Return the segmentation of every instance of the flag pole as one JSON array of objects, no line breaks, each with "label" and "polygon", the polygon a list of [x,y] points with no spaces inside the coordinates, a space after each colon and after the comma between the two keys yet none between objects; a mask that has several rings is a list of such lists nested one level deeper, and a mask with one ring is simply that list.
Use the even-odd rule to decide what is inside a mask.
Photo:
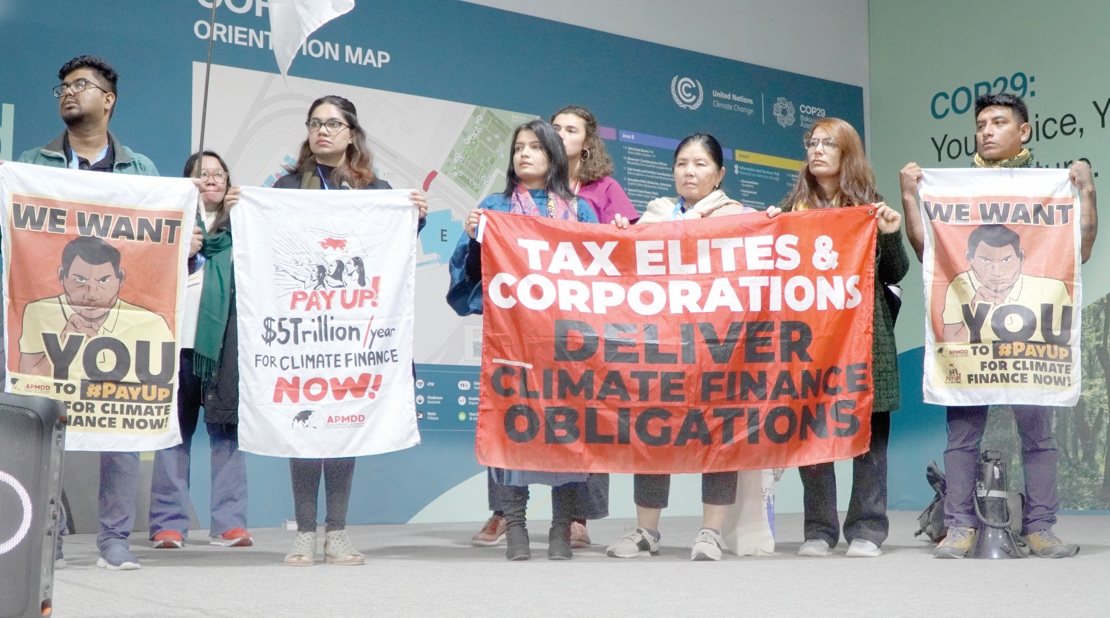
[{"label": "flag pole", "polygon": [[[198,152],[203,153],[207,110],[213,45],[214,41],[214,29],[216,18],[216,10],[220,0],[210,0],[212,5],[212,11],[209,26],[209,34],[205,76],[202,107],[202,113],[200,131]],[[195,173],[195,177],[199,178],[202,165],[203,155],[198,160],[198,164]]]}]

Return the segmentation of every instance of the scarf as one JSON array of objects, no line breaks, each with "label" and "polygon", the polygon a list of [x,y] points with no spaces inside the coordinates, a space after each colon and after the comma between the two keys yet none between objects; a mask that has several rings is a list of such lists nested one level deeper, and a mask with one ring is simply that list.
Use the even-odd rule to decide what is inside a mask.
[{"label": "scarf", "polygon": [[723,191],[716,189],[696,204],[686,208],[685,201],[682,205],[683,210],[681,216],[675,216],[680,209],[678,206],[680,198],[661,197],[649,202],[646,209],[638,223],[642,224],[655,223],[701,217],[701,213],[713,209],[708,216],[719,216],[755,212],[755,210],[744,206],[738,202],[727,197]]},{"label": "scarf", "polygon": [[[536,204],[530,192],[523,184],[519,184],[514,190],[510,202],[510,213],[534,216],[544,216]],[[577,204],[564,199],[552,191],[547,191],[547,208],[546,216],[557,219],[577,221]]]},{"label": "scarf", "polygon": [[1030,167],[1032,164],[1032,154],[1029,149],[1023,148],[1019,154],[1011,158],[1000,160],[987,160],[982,158],[978,152],[974,155],[974,159],[973,166],[977,168],[1011,168]]},{"label": "scarf", "polygon": [[230,232],[225,230],[208,231],[204,223],[202,213],[198,211],[198,224],[204,231],[204,242],[200,253],[207,259],[203,265],[205,270],[194,347],[194,373],[202,380],[202,389],[206,389],[214,381],[218,369],[222,346],[230,309],[232,281],[232,238]]}]

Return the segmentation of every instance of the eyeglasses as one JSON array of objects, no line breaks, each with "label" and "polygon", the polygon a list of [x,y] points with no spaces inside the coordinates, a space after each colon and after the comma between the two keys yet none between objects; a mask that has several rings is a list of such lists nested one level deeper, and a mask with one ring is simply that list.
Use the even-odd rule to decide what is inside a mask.
[{"label": "eyeglasses", "polygon": [[803,145],[807,151],[816,149],[819,145],[823,145],[826,149],[837,148],[838,146],[835,140],[829,136],[825,138],[811,138],[803,141]]},{"label": "eyeglasses", "polygon": [[200,178],[203,180],[210,178],[213,178],[217,181],[224,181],[227,175],[222,171],[210,172],[206,170],[201,170],[200,174]]},{"label": "eyeglasses", "polygon": [[61,98],[67,91],[71,91],[75,94],[79,94],[85,90],[87,86],[92,86],[105,92],[107,91],[88,79],[81,78],[69,83],[63,83],[53,88],[52,92],[55,98]]},{"label": "eyeglasses", "polygon": [[350,128],[350,125],[345,124],[335,119],[331,119],[323,122],[316,118],[314,118],[305,123],[305,124],[309,131],[314,133],[319,132],[322,128],[326,128],[328,133],[334,133],[340,131],[343,127]]}]

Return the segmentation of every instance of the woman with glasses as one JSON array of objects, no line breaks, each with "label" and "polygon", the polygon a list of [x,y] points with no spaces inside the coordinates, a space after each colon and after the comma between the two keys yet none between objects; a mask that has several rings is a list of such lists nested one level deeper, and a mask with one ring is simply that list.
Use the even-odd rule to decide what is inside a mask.
[{"label": "woman with glasses", "polygon": [[[292,188],[326,190],[351,189],[391,189],[389,183],[375,176],[372,166],[373,158],[353,104],[345,98],[329,95],[313,101],[308,112],[306,141],[302,144],[296,164],[287,168],[287,174],[274,183],[275,188]],[[314,564],[317,545],[317,503],[321,474],[324,478],[327,509],[324,550],[327,563],[345,566],[362,565],[365,558],[352,545],[345,531],[345,523],[355,464],[354,457],[313,459],[290,458],[290,465],[298,535],[284,562],[290,566],[309,566]],[[413,190],[409,198],[420,213],[419,230],[425,223],[427,204],[422,192]]]},{"label": "woman with glasses", "polygon": [[[874,390],[870,451],[854,458],[852,495],[842,532],[849,543],[848,557],[875,557],[881,555],[880,546],[887,536],[889,524],[886,512],[887,488],[887,466],[886,455],[890,424],[890,412],[900,407],[900,394],[893,317],[884,295],[885,286],[899,282],[908,271],[908,260],[900,236],[901,214],[887,206],[877,192],[873,172],[865,157],[862,143],[855,129],[845,121],[834,117],[816,120],[811,131],[805,135],[806,161],[793,188],[777,207],[770,208],[767,214],[774,216],[783,211],[801,211],[875,204],[878,232],[873,303],[872,383]],[[804,485],[805,538],[798,555],[816,557],[831,555],[840,537],[834,467],[831,462],[798,468]]]},{"label": "woman with glasses", "polygon": [[[673,175],[678,197],[662,197],[650,202],[638,225],[757,212],[726,196],[719,187],[726,173],[722,147],[712,135],[694,134],[681,141],[674,154]],[[658,554],[661,536],[658,530],[662,509],[667,507],[669,502],[670,474],[635,474],[634,479],[634,497],[637,513],[637,528],[607,548],[607,556],[619,558],[635,558]],[[722,556],[721,543],[721,529],[729,507],[736,502],[738,475],[734,472],[702,473],[703,524],[692,546],[691,559],[697,561],[720,560]],[[628,228],[629,220],[618,214],[615,221],[617,228]]]},{"label": "woman with glasses", "polygon": [[[483,210],[592,223],[597,223],[596,213],[584,200],[575,197],[568,185],[568,165],[566,153],[558,134],[550,124],[541,120],[534,120],[517,128],[512,137],[512,158],[506,172],[505,192],[488,196],[465,220],[465,229],[449,262],[451,283],[446,300],[460,316],[482,314],[483,292],[481,268],[481,246],[474,238]],[[530,483],[551,485],[553,520],[549,535],[548,558],[562,561],[572,557],[570,534],[576,499],[587,478],[587,473],[557,473],[494,469],[489,470],[489,496],[491,510],[503,513],[506,524],[507,560],[528,560],[531,556],[525,518]]]},{"label": "woman with glasses", "polygon": [[231,254],[230,210],[239,198],[239,187],[231,187],[228,166],[217,153],[207,151],[193,154],[184,165],[183,177],[198,178],[202,207],[198,213],[190,251],[189,274],[182,320],[178,391],[178,416],[183,443],[157,452],[152,477],[150,512],[150,535],[154,549],[182,548],[190,523],[189,501],[191,441],[199,420],[199,411],[202,405],[211,451],[211,544],[228,547],[252,546],[252,537],[247,531],[247,483],[245,457],[238,447],[238,395],[237,334]]}]

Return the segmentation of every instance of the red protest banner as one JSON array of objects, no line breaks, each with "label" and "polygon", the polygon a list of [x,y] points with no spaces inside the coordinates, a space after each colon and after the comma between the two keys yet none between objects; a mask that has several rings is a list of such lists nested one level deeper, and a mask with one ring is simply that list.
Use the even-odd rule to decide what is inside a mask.
[{"label": "red protest banner", "polygon": [[796,466],[850,458],[867,450],[873,396],[870,371],[876,226],[871,207],[786,213],[773,219],[757,214],[631,227],[626,229],[488,212],[482,248],[484,327],[477,448],[479,463],[500,468],[554,471],[686,473]]}]

